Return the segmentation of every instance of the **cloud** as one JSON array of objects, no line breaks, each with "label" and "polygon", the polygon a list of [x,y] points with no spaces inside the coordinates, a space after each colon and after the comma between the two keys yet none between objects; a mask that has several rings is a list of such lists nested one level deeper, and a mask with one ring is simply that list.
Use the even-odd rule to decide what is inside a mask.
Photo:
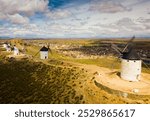
[{"label": "cloud", "polygon": [[[119,31],[118,34],[122,34],[122,35],[124,34],[125,36],[132,35],[140,36],[143,35],[148,35],[148,34],[150,31],[149,26],[150,28],[150,24],[146,23],[139,22],[139,20],[137,19],[123,18],[121,19],[115,23],[114,24],[113,28],[114,26],[114,28],[118,28]],[[144,19],[142,20],[146,22],[148,20]],[[109,25],[111,27],[113,26]]]},{"label": "cloud", "polygon": [[19,14],[16,14],[12,15],[7,15],[8,18],[6,18],[14,24],[28,24],[29,23],[29,19],[26,17],[24,17]]},{"label": "cloud", "polygon": [[71,12],[67,11],[69,10],[61,9],[57,9],[59,10],[52,11],[48,11],[45,15],[51,19],[61,19],[71,16]]},{"label": "cloud", "polygon": [[[0,0],[0,36],[5,35],[11,36],[36,37],[90,37],[113,36],[117,36],[142,35],[149,35],[150,31],[150,27],[149,8],[150,2],[142,2],[147,0],[125,0],[127,1],[121,0],[85,0]],[[49,2],[52,2],[51,6]]]},{"label": "cloud", "polygon": [[137,25],[129,18],[123,18],[116,23],[118,26],[130,26]]},{"label": "cloud", "polygon": [[139,24],[144,26],[145,28],[145,30],[150,31],[150,18],[145,18],[141,17],[136,20]]},{"label": "cloud", "polygon": [[11,25],[13,24],[6,26],[4,25],[0,27],[0,36],[4,36],[15,37],[36,37],[34,38],[38,37],[42,37],[47,35],[45,34],[49,34],[46,29],[40,27],[35,24],[26,24],[22,26],[14,25],[15,24]]},{"label": "cloud", "polygon": [[148,21],[149,21],[149,19],[141,18],[139,22],[139,19],[133,19],[126,17],[123,18],[119,19],[114,22],[110,23],[103,23],[99,21],[100,22],[95,22],[95,24],[94,24],[90,27],[90,31],[91,29],[96,35],[100,34],[98,35],[113,36],[115,37],[120,36],[124,37],[127,36],[132,36],[134,35],[140,37],[138,36],[144,35],[148,35],[148,34],[150,31],[150,25]]},{"label": "cloud", "polygon": [[146,18],[141,17],[137,19],[138,22],[143,23],[149,23],[150,25],[150,18],[146,19]]},{"label": "cloud", "polygon": [[[8,20],[12,22],[13,23],[18,24],[27,23],[29,21],[28,17],[32,16],[37,12],[44,12],[48,10],[48,0],[0,0],[0,19],[4,20]],[[21,21],[22,19],[22,23]]]},{"label": "cloud", "polygon": [[[124,30],[124,33],[128,32],[133,33],[140,32],[144,30],[145,30],[145,28],[144,24],[141,24],[137,23],[137,20],[133,20],[130,18],[123,18],[119,20],[113,24],[114,26],[112,27],[118,28],[120,32],[122,31],[123,32]],[[109,25],[110,27],[112,26],[110,25]]]},{"label": "cloud", "polygon": [[124,6],[119,2],[109,1],[95,1],[97,2],[93,2],[90,7],[89,10],[92,11],[98,11],[104,13],[117,13],[118,12],[129,11],[130,9]]}]

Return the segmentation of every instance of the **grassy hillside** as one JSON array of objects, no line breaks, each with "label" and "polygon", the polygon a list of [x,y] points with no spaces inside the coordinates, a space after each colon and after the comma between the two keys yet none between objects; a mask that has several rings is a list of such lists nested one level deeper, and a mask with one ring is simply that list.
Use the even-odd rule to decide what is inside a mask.
[{"label": "grassy hillside", "polygon": [[96,103],[148,103],[150,102],[150,98],[146,96],[142,97],[143,98],[139,97],[133,99],[120,97],[120,96],[109,93],[110,92],[106,90],[111,90],[112,89],[106,89],[100,88],[95,85],[95,79],[90,77],[92,77],[86,70],[76,67],[68,65],[68,66],[64,63],[60,61],[54,60],[50,60],[43,63],[47,63],[49,64],[44,64],[40,62],[37,62],[25,60],[15,61],[17,60],[7,60],[3,61],[0,61],[0,70],[1,74],[0,79],[0,103],[34,103],[54,104],[52,103],[59,104],[66,104],[70,103],[72,104],[79,103],[77,104],[91,103],[89,104]]},{"label": "grassy hillside", "polygon": [[[92,83],[90,88],[89,86],[89,82],[87,81],[90,81],[86,75],[86,71],[84,69],[80,69],[76,67],[70,67],[70,68],[58,66],[46,65],[42,63],[23,60],[19,61],[11,60],[10,60],[3,62],[2,60],[0,63],[0,73],[1,71],[0,81],[1,85],[0,86],[0,103],[68,103],[106,103],[103,99],[104,98],[108,95],[109,97],[109,94],[106,95],[107,92],[105,92],[101,91],[96,93],[104,92],[102,93],[100,94],[101,100],[96,100],[100,98],[90,93],[94,93],[91,91]],[[113,102],[110,100],[108,100],[107,103],[114,103],[117,101],[115,100]],[[117,103],[122,103],[124,102],[119,99],[118,99]],[[115,96],[112,96],[112,99],[116,99],[115,98]],[[55,63],[53,62],[53,64],[57,64]]]},{"label": "grassy hillside", "polygon": [[82,85],[83,81],[82,78],[82,74],[79,75],[79,73],[85,73],[81,70],[79,70],[72,68],[64,68],[53,66],[48,66],[39,62],[34,62],[22,60],[23,61],[17,61],[13,60],[12,62],[6,61],[8,62],[0,62],[0,70],[1,74],[0,79],[1,86],[0,87],[0,103],[83,103],[83,97],[80,93],[76,93],[76,89],[74,88],[75,84],[75,80],[81,83]]}]

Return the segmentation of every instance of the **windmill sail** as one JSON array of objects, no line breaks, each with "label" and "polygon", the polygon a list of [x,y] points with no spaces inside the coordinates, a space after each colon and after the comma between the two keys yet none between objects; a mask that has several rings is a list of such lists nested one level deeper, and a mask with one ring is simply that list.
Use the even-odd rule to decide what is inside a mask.
[{"label": "windmill sail", "polygon": [[48,50],[52,55],[52,50],[50,48],[50,44],[48,44],[47,48],[48,46]]},{"label": "windmill sail", "polygon": [[116,46],[115,44],[111,44],[111,48],[112,48],[120,55],[122,55],[121,49]]},{"label": "windmill sail", "polygon": [[125,52],[129,45],[132,45],[132,43],[135,38],[135,36],[133,36],[126,45],[122,52]]}]

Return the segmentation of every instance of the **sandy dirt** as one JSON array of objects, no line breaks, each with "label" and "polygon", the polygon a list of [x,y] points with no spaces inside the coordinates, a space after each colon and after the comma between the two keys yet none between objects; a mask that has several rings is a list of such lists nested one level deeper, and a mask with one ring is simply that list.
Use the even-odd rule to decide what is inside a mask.
[{"label": "sandy dirt", "polygon": [[142,73],[141,78],[142,79],[138,82],[132,82],[121,79],[119,75],[117,73],[120,71],[118,70],[115,71],[100,67],[94,66],[88,67],[90,66],[86,66],[84,67],[88,69],[88,70],[92,72],[97,71],[98,73],[99,74],[95,76],[97,82],[106,86],[113,89],[118,90],[125,92],[131,93],[135,93],[134,90],[138,90],[138,92],[137,93],[141,95],[150,95],[150,74],[148,74]]},{"label": "sandy dirt", "polygon": [[[119,70],[110,69],[101,67],[94,65],[79,64],[71,62],[68,63],[70,63],[77,66],[81,68],[83,68],[89,72],[89,75],[90,73],[92,77],[95,77],[95,80],[99,83],[112,89],[121,91],[129,93],[137,94],[142,95],[150,95],[150,74],[144,73],[141,74],[141,80],[138,82],[132,82],[125,80],[121,79],[119,75]],[[136,90],[137,92],[134,91]]]}]

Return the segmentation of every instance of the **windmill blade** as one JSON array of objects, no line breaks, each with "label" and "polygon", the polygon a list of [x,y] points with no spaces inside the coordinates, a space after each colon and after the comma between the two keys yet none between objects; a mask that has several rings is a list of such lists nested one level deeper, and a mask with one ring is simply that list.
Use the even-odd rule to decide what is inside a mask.
[{"label": "windmill blade", "polygon": [[121,56],[119,57],[114,61],[113,62],[112,66],[111,64],[111,69],[114,69],[115,64],[120,61]]},{"label": "windmill blade", "polygon": [[114,72],[114,67],[120,60],[120,58],[115,58],[117,59],[113,61],[113,62],[110,66],[110,68],[112,71],[106,74],[112,75],[118,73],[118,70],[115,70]]},{"label": "windmill blade", "polygon": [[[150,69],[150,67],[143,61],[142,62],[149,71]],[[144,60],[141,58],[139,54],[138,55],[141,60]]]},{"label": "windmill blade", "polygon": [[48,51],[52,54],[52,50],[49,48],[48,47]]},{"label": "windmill blade", "polygon": [[52,50],[50,48],[50,44],[48,44],[47,47],[48,47],[48,51],[52,54]]},{"label": "windmill blade", "polygon": [[37,54],[41,51],[38,51],[33,57],[33,58],[37,56]]},{"label": "windmill blade", "polygon": [[[150,70],[149,66],[143,61],[142,62],[148,70]],[[138,54],[139,58],[142,60],[141,56]]]},{"label": "windmill blade", "polygon": [[125,52],[129,45],[131,45],[131,44],[135,38],[135,36],[133,36],[128,42],[122,52]]},{"label": "windmill blade", "polygon": [[143,61],[142,62],[148,70],[150,70],[149,66]]},{"label": "windmill blade", "polygon": [[122,53],[120,49],[121,48],[117,48],[119,47],[114,44],[111,44],[111,48],[115,50],[119,55],[122,55]]},{"label": "windmill blade", "polygon": [[[142,62],[148,70],[150,70],[149,66],[143,61]],[[140,57],[140,56],[139,55],[139,57]]]}]

